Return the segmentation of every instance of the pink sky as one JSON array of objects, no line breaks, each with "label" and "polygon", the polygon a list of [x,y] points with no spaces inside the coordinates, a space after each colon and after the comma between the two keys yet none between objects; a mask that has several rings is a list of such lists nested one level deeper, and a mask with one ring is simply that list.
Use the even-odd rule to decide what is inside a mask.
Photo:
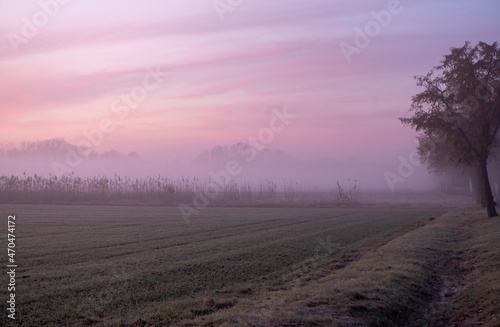
[{"label": "pink sky", "polygon": [[[75,144],[85,139],[85,130],[98,128],[104,118],[110,119],[116,127],[95,147],[96,151],[115,149],[124,152],[135,151],[146,157],[192,158],[204,149],[243,141],[269,126],[273,108],[285,108],[296,116],[284,130],[277,133],[268,147],[283,150],[300,158],[312,158],[353,156],[376,162],[390,163],[412,150],[414,133],[400,124],[396,118],[407,115],[412,95],[418,92],[412,76],[426,73],[454,46],[462,46],[466,40],[491,42],[498,41],[500,28],[500,2],[483,0],[473,1],[401,1],[391,19],[348,63],[340,48],[342,42],[354,44],[354,29],[373,21],[372,11],[386,10],[392,1],[277,0],[273,1],[255,0],[242,2],[220,17],[210,0],[97,1],[49,0],[16,2],[0,0],[0,113],[0,143],[30,141],[61,137]],[[144,95],[145,99],[130,110],[127,117],[112,111],[112,104],[123,94],[128,94],[148,76],[147,70],[156,67],[170,74]],[[27,22],[38,24],[36,36],[27,34]],[[15,51],[12,40],[14,35],[25,38]],[[43,13],[42,4],[48,8],[50,15]]]}]

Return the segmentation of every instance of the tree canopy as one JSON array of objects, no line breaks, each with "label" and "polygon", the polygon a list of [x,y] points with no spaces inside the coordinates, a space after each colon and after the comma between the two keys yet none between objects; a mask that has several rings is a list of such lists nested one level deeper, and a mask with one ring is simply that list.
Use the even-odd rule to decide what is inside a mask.
[{"label": "tree canopy", "polygon": [[433,155],[432,158],[438,161],[448,160],[457,164],[477,167],[479,174],[489,216],[497,216],[488,176],[487,163],[492,153],[499,145],[497,136],[500,125],[500,50],[497,43],[489,44],[482,42],[473,47],[467,41],[464,46],[457,48],[451,48],[451,54],[445,55],[440,65],[434,67],[425,76],[416,76],[417,85],[425,89],[413,97],[410,111],[414,115],[409,118],[400,118],[401,122],[412,127],[417,131],[423,132],[421,137],[427,140],[439,141],[434,148],[446,149],[445,154]]}]

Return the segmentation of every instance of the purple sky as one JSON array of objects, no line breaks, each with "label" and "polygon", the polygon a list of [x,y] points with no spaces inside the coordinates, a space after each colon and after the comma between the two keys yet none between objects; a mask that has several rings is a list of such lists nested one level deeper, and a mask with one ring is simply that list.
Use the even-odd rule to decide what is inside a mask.
[{"label": "purple sky", "polygon": [[[8,143],[62,137],[74,144],[89,144],[88,134],[97,152],[114,149],[124,152],[136,151],[144,157],[164,157],[188,160],[207,148],[244,141],[253,136],[266,136],[276,111],[286,111],[296,117],[275,129],[266,147],[285,151],[299,158],[343,157],[352,156],[379,163],[395,163],[399,154],[407,156],[414,146],[414,133],[400,124],[396,118],[407,115],[412,95],[418,92],[413,76],[427,73],[453,47],[462,46],[466,40],[492,42],[500,37],[500,1],[421,0],[417,1],[247,0],[230,7],[227,0],[153,0],[149,1],[71,0],[12,1],[0,0],[0,70],[2,74],[0,89],[0,143]],[[368,29],[369,41],[346,58],[340,44],[356,46],[355,31]],[[382,23],[376,23],[373,14],[385,10]],[[101,124],[102,137],[85,131],[98,129]],[[155,78],[147,70],[161,70]]]}]

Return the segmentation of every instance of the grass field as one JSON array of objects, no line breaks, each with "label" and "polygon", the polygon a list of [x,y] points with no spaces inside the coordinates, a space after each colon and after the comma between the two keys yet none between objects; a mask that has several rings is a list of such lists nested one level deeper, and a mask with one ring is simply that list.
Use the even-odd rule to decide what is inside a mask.
[{"label": "grass field", "polygon": [[[437,301],[439,291],[450,286],[440,266],[444,264],[443,258],[453,260],[452,251],[459,251],[461,242],[471,241],[473,231],[459,232],[466,227],[450,226],[455,221],[444,216],[430,222],[429,217],[438,217],[450,209],[438,206],[417,207],[347,208],[207,208],[189,224],[185,223],[177,208],[160,207],[1,205],[2,213],[17,215],[16,236],[17,282],[16,293],[17,319],[13,326],[348,326],[376,325],[381,326],[403,326],[413,314],[416,327],[437,317],[444,317],[442,311],[453,312],[460,308],[436,306],[429,311],[428,301]],[[483,234],[477,233],[477,246],[481,248]],[[488,257],[493,249],[487,248],[483,255]],[[469,225],[486,219],[468,220]],[[470,306],[474,305],[474,296],[470,295]],[[8,244],[3,234],[1,244]]]}]

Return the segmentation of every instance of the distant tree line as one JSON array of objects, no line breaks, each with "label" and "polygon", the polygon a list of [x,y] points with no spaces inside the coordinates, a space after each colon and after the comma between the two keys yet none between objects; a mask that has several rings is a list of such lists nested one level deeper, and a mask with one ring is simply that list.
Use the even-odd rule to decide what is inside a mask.
[{"label": "distant tree line", "polygon": [[[76,152],[78,151],[77,146],[69,143],[63,138],[53,138],[53,139],[34,141],[25,141],[18,144],[11,143],[7,144],[0,144],[0,157],[21,157],[25,156],[36,157],[38,156],[51,158],[66,155],[69,148]],[[114,158],[118,159],[125,158],[131,158],[136,159],[140,156],[135,152],[131,152],[126,155],[115,150],[110,150],[99,153],[91,150],[87,156],[91,158]]]}]

